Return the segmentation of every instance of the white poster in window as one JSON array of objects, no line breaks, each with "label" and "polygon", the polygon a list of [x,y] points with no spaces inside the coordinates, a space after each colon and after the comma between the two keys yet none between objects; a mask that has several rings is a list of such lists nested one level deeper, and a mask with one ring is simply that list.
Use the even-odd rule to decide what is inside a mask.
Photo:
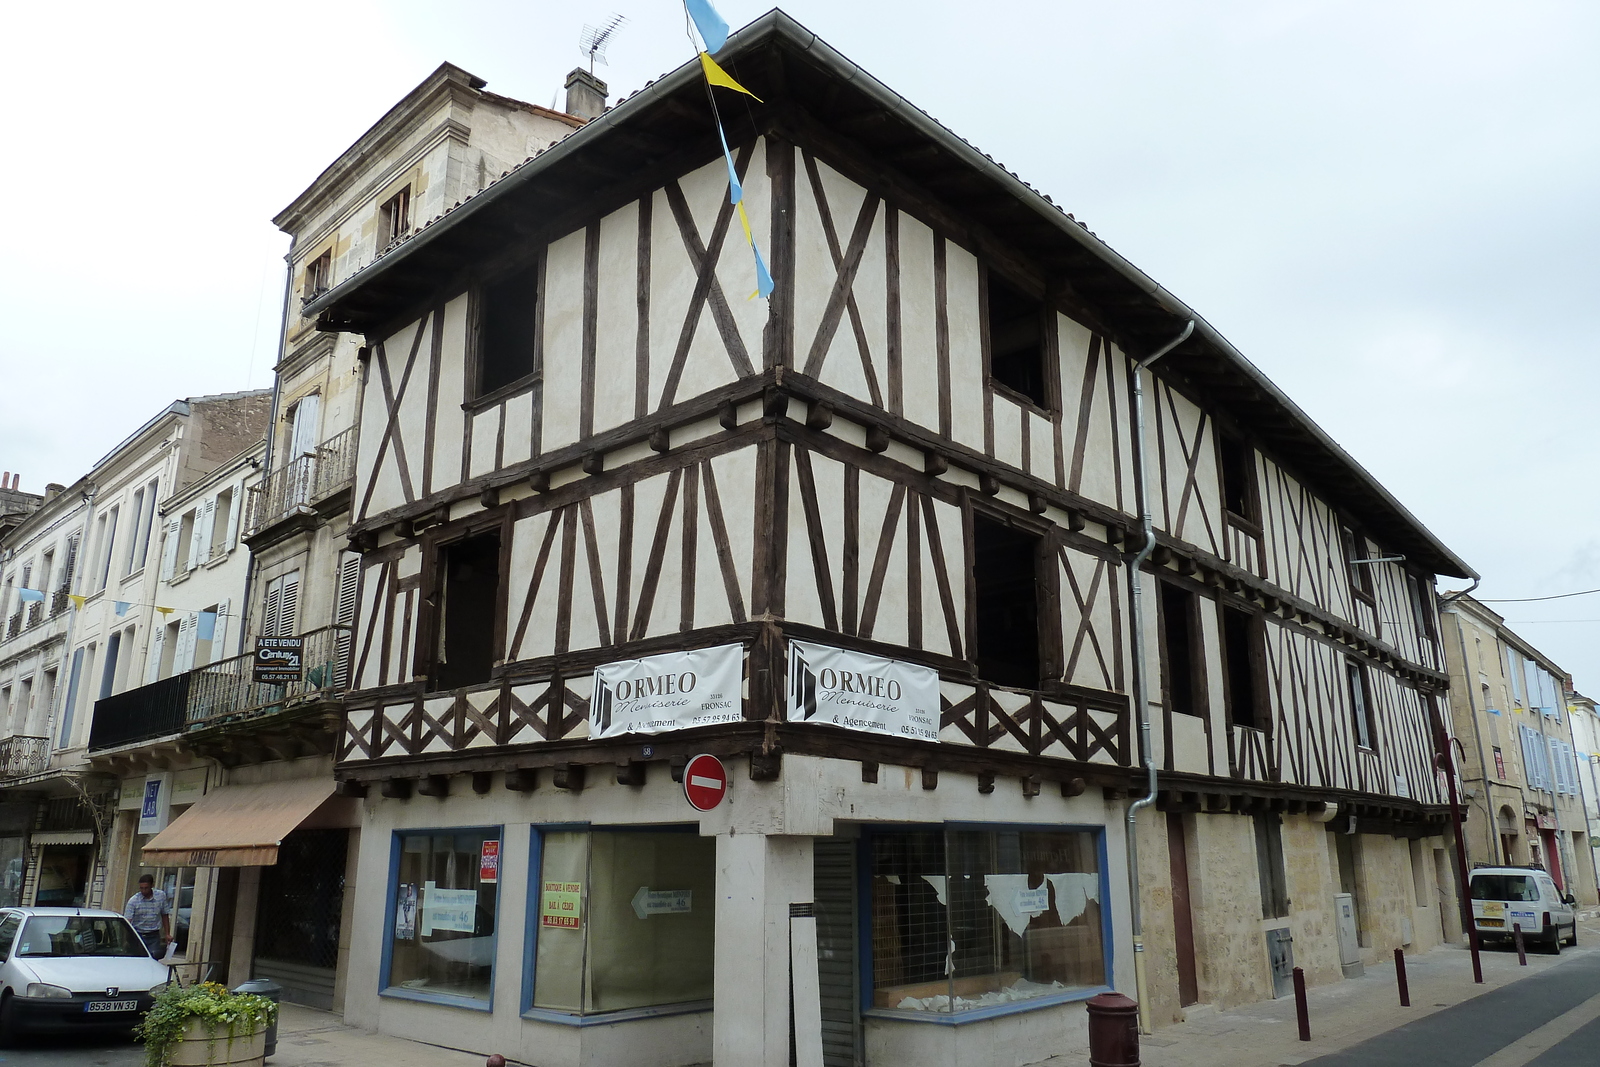
[{"label": "white poster in window", "polygon": [[443,889],[425,885],[422,905],[424,937],[439,932],[451,932],[474,933],[476,926],[477,891],[472,889]]},{"label": "white poster in window", "polygon": [[788,661],[788,720],[792,722],[817,722],[862,731],[937,742],[940,719],[939,679],[936,670],[904,662],[800,641],[790,641]]},{"label": "white poster in window", "polygon": [[608,663],[595,668],[594,695],[590,707],[590,737],[599,738],[633,734],[656,734],[742,720],[743,646],[732,644]]}]

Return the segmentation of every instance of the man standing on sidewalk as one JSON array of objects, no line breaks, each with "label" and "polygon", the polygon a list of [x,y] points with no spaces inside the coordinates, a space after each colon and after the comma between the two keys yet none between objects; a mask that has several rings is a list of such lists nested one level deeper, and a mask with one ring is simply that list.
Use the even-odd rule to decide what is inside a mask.
[{"label": "man standing on sidewalk", "polygon": [[139,878],[139,891],[128,900],[124,914],[144,943],[152,958],[159,959],[163,957],[169,940],[170,918],[170,900],[163,890],[154,888],[154,877],[148,873]]}]

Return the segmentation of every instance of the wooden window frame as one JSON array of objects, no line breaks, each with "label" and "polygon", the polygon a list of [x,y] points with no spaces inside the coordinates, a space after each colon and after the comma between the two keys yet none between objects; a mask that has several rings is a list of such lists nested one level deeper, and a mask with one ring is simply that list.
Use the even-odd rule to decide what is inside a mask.
[{"label": "wooden window frame", "polygon": [[[1027,410],[1051,420],[1058,418],[1062,409],[1059,364],[1059,344],[1055,310],[1041,286],[1019,280],[1017,276],[979,259],[979,330],[985,383],[992,392],[1020,404]],[[992,334],[990,326],[989,286],[991,273],[996,274],[1008,285],[1024,295],[1040,302],[1041,370],[1045,404],[994,378],[993,371]]]},{"label": "wooden window frame", "polygon": [[[1221,510],[1227,524],[1258,540],[1264,536],[1264,529],[1257,470],[1255,446],[1244,436],[1219,428],[1213,436]],[[1242,454],[1245,468],[1243,472],[1245,503],[1251,514],[1241,514],[1227,506],[1228,500],[1225,450],[1229,447],[1237,447]]]},{"label": "wooden window frame", "polygon": [[[1374,753],[1378,752],[1376,708],[1374,704],[1372,684],[1367,665],[1352,657],[1345,657],[1346,692],[1350,700],[1351,720],[1354,733],[1353,738],[1359,751]],[[1357,714],[1355,685],[1360,682],[1361,716],[1358,721]],[[1365,725],[1366,743],[1362,741],[1360,729],[1356,729],[1358,723]]]},{"label": "wooden window frame", "polygon": [[[1161,692],[1163,707],[1166,711],[1189,715],[1202,721],[1208,720],[1210,709],[1207,688],[1204,633],[1201,621],[1201,602],[1203,598],[1191,588],[1158,577],[1155,584],[1157,589],[1158,641],[1161,676]],[[1187,712],[1179,711],[1173,707],[1171,683],[1172,677],[1163,593],[1168,587],[1181,591],[1189,597],[1188,618],[1191,642],[1190,675],[1189,683],[1192,708]]]},{"label": "wooden window frame", "polygon": [[[1267,687],[1267,676],[1265,658],[1265,619],[1260,611],[1218,601],[1217,605],[1220,641],[1223,655],[1224,716],[1229,727],[1240,726],[1258,731],[1269,741],[1272,736],[1271,702]],[[1254,712],[1258,724],[1238,723],[1234,716],[1234,700],[1232,692],[1232,672],[1228,668],[1228,644],[1226,611],[1233,611],[1247,617],[1248,664],[1252,680]]]},{"label": "wooden window frame", "polygon": [[381,252],[397,241],[407,236],[411,231],[411,189],[409,182],[381,204],[378,213],[378,235],[377,250]]},{"label": "wooden window frame", "polygon": [[1062,676],[1064,668],[1062,625],[1061,621],[1059,568],[1051,565],[1059,545],[1059,528],[1039,517],[1017,511],[988,498],[978,498],[967,492],[963,510],[967,633],[971,635],[967,652],[975,680],[993,685],[979,673],[976,640],[977,629],[976,520],[980,518],[1007,526],[1039,539],[1035,567],[1039,678],[1033,692],[1060,693],[1067,685]]},{"label": "wooden window frame", "polygon": [[332,287],[332,247],[330,246],[306,261],[302,293],[302,302],[309,302]]},{"label": "wooden window frame", "polygon": [[1367,546],[1367,538],[1354,525],[1340,521],[1340,544],[1349,587],[1353,596],[1370,607],[1376,608],[1375,582],[1369,564],[1357,563],[1353,561],[1371,559]]},{"label": "wooden window frame", "polygon": [[494,533],[500,538],[499,578],[497,589],[493,640],[500,654],[492,663],[490,681],[501,679],[507,662],[505,658],[508,634],[507,617],[511,580],[512,543],[515,516],[511,507],[504,504],[455,523],[426,530],[418,541],[422,557],[419,587],[419,608],[412,652],[413,677],[426,680],[427,693],[449,692],[432,688],[437,678],[437,640],[442,620],[438,598],[447,548],[469,538]]},{"label": "wooden window frame", "polygon": [[[516,267],[498,270],[475,281],[468,291],[468,320],[467,354],[462,409],[469,413],[476,413],[537,386],[542,382],[544,359],[543,337],[547,294],[547,249],[541,249],[534,259],[522,262]],[[479,392],[484,352],[483,320],[486,304],[485,289],[510,275],[531,268],[536,276],[533,336],[533,370],[484,394]]]}]

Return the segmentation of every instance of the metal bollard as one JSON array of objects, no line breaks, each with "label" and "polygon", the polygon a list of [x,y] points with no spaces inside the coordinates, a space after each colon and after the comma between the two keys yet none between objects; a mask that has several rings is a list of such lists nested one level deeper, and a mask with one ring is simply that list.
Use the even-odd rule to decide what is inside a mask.
[{"label": "metal bollard", "polygon": [[1309,1042],[1311,1038],[1307,996],[1303,968],[1295,967],[1292,973],[1294,994],[1296,1003],[1296,1014],[1299,1040]]},{"label": "metal bollard", "polygon": [[1121,994],[1112,992],[1094,996],[1086,1004],[1088,1018],[1089,1062],[1092,1067],[1139,1067],[1140,1061],[1137,1002]]},{"label": "metal bollard", "polygon": [[1394,948],[1394,954],[1400,1006],[1409,1007],[1410,1001],[1405,956],[1403,948]]},{"label": "metal bollard", "polygon": [[[261,995],[272,1001],[274,1005],[279,1005],[281,1001],[282,988],[279,984],[268,979],[253,979],[242,984],[234,989],[233,993],[247,993]],[[264,1058],[268,1058],[275,1054],[278,1022],[278,1017],[275,1013],[272,1024],[265,1030],[264,1051]]]},{"label": "metal bollard", "polygon": [[1518,956],[1519,966],[1526,966],[1527,962],[1524,937],[1520,923],[1513,923],[1513,938]]}]

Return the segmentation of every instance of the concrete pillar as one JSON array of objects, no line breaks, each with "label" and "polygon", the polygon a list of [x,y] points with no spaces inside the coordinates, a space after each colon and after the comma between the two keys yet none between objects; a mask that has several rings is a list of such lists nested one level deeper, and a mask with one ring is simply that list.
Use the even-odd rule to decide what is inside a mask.
[{"label": "concrete pillar", "polygon": [[813,838],[756,833],[717,834],[717,909],[715,929],[715,1009],[713,1025],[713,1063],[755,1067],[788,1067],[790,1041],[790,904],[813,901]]}]

